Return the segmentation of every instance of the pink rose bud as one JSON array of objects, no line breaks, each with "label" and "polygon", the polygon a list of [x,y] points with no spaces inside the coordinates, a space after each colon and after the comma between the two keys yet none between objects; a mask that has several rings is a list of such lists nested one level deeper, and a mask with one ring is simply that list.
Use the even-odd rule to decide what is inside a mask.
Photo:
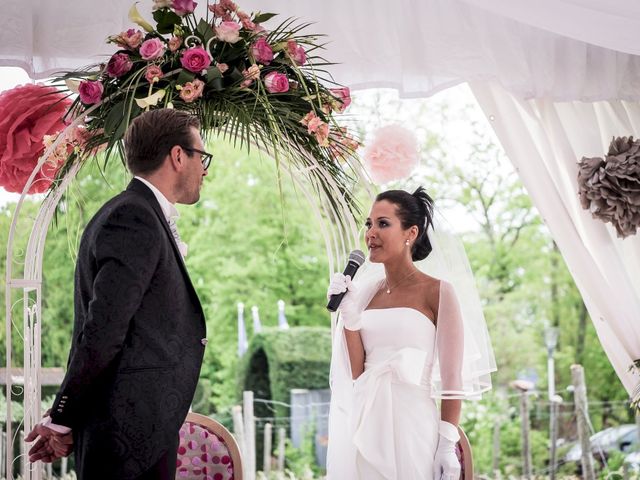
[{"label": "pink rose bud", "polygon": [[124,53],[117,53],[111,57],[107,65],[106,70],[108,76],[115,78],[119,77],[125,74],[131,70],[133,64],[128,55]]},{"label": "pink rose bud", "polygon": [[351,103],[350,91],[348,87],[344,87],[340,88],[330,89],[330,93],[336,98],[336,103],[338,104],[333,107],[339,112],[342,113]]},{"label": "pink rose bud", "polygon": [[257,62],[267,65],[270,64],[273,59],[274,55],[272,49],[264,37],[260,37],[251,47],[251,53]]},{"label": "pink rose bud", "polygon": [[227,64],[225,63],[216,63],[216,66],[220,72],[220,73],[224,74],[229,68]]},{"label": "pink rose bud", "polygon": [[193,13],[198,3],[191,0],[173,0],[170,7],[174,10],[176,14],[180,16],[184,16],[188,14]]},{"label": "pink rose bud", "polygon": [[160,67],[159,67],[155,65],[151,65],[146,68],[145,74],[145,78],[149,83],[153,83],[157,81],[161,78],[163,77],[163,73]]},{"label": "pink rose bud", "polygon": [[166,48],[164,42],[157,38],[153,38],[147,40],[143,42],[140,48],[140,53],[141,57],[145,60],[154,60],[163,56]]},{"label": "pink rose bud", "polygon": [[208,68],[211,64],[211,58],[208,52],[201,46],[190,48],[184,51],[181,56],[181,64],[185,69],[195,73],[199,73]]},{"label": "pink rose bud", "polygon": [[304,65],[306,61],[306,53],[303,47],[299,45],[293,40],[289,40],[287,43],[287,50],[293,62],[300,66]]},{"label": "pink rose bud", "polygon": [[219,26],[215,28],[217,38],[222,41],[230,43],[235,43],[240,40],[239,32],[241,28],[241,25],[235,22],[231,21],[223,21]]},{"label": "pink rose bud", "polygon": [[287,76],[281,73],[275,72],[271,72],[264,77],[264,83],[266,88],[269,93],[283,93],[289,91],[289,84]]},{"label": "pink rose bud", "polygon": [[177,36],[173,36],[169,41],[169,49],[171,52],[175,52],[178,50],[182,43],[182,38]]},{"label": "pink rose bud", "polygon": [[104,89],[102,83],[98,81],[90,81],[86,80],[81,82],[79,86],[79,95],[82,102],[87,105],[95,104],[100,102]]}]

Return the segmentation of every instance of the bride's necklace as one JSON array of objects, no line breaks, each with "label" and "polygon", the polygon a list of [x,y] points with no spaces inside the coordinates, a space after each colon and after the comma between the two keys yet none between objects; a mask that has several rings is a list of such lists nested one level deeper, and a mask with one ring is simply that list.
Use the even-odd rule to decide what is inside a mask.
[{"label": "bride's necklace", "polygon": [[406,280],[410,278],[418,272],[418,270],[416,269],[404,277],[398,282],[395,285],[391,286],[386,278],[385,277],[386,293],[389,294],[393,291],[392,290],[396,288]]}]

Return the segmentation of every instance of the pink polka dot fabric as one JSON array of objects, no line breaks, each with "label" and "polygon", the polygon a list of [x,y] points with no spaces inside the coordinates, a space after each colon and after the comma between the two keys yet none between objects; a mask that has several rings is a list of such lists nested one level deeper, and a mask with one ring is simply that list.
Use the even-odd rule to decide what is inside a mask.
[{"label": "pink polka dot fabric", "polygon": [[180,429],[180,440],[178,452],[176,480],[234,480],[232,459],[226,446],[221,438],[199,425],[187,422]]}]

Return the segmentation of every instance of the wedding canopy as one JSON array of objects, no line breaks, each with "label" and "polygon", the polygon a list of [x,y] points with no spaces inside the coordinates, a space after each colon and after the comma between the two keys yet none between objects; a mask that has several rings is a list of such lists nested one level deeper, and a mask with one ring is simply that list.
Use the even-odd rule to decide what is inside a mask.
[{"label": "wedding canopy", "polygon": [[[317,23],[312,30],[327,34],[327,58],[340,63],[329,68],[338,81],[353,88],[394,87],[404,96],[427,96],[457,83],[469,83],[559,246],[583,296],[602,343],[625,387],[631,393],[639,380],[627,369],[640,352],[640,238],[617,239],[615,231],[582,209],[577,198],[577,160],[583,156],[602,156],[612,136],[640,135],[640,3],[630,0],[435,0],[384,2],[380,0],[325,0],[321,2],[272,0],[247,0],[239,4],[246,11],[280,12],[282,19],[290,16]],[[0,28],[0,65],[22,66],[33,78],[43,78],[60,69],[68,69],[106,60],[114,48],[103,43],[106,37],[132,26],[126,16],[132,0],[51,2],[44,0],[4,0]],[[152,0],[144,0],[137,6],[142,15],[150,19]],[[204,0],[198,8],[204,14]]]}]

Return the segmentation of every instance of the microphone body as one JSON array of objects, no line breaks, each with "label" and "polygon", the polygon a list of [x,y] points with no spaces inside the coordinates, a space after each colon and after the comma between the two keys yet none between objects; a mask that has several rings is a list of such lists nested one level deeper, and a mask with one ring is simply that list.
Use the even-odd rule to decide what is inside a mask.
[{"label": "microphone body", "polygon": [[[350,253],[348,262],[343,272],[345,276],[349,275],[351,279],[353,279],[360,266],[364,263],[365,257],[363,252],[359,250],[354,250]],[[330,299],[326,307],[328,311],[335,312],[338,308],[343,298],[347,292],[346,291],[339,294],[330,295]]]}]

